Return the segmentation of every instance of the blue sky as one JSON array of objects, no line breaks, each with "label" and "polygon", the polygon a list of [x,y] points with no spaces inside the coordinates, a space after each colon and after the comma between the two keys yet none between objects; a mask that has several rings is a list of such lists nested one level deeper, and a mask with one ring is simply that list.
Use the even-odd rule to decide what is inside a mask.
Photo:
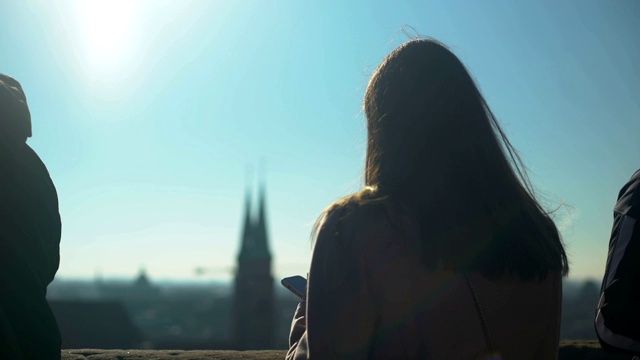
[{"label": "blue sky", "polygon": [[409,38],[399,29],[406,24],[449,45],[474,75],[489,104],[529,168],[531,178],[549,209],[566,202],[556,214],[572,262],[572,278],[602,277],[617,191],[640,165],[640,47],[635,39],[640,35],[640,4],[636,1],[404,1],[194,1],[122,0],[46,1],[0,1],[0,71],[16,77],[24,87],[32,113],[34,134],[29,143],[46,163],[59,192],[63,231],[59,277],[131,277],[144,265],[152,278],[195,279],[195,266],[210,267],[208,278],[230,278],[238,249],[248,165],[256,176],[261,161],[265,160],[269,227],[276,276],[307,272],[310,256],[309,232],[317,215],[328,204],[360,187],[366,136],[361,104],[368,77],[388,52]]}]

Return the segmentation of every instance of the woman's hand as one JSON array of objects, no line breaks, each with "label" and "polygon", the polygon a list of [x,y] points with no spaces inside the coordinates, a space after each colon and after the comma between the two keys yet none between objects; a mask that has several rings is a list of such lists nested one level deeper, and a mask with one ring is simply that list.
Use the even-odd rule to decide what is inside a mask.
[{"label": "woman's hand", "polygon": [[306,330],[306,295],[298,305],[294,313],[289,339],[289,350],[286,357],[287,360],[296,358],[298,353],[302,354],[306,354],[306,343],[301,346],[301,339],[305,336]]},{"label": "woman's hand", "polygon": [[296,343],[298,342],[306,330],[306,307],[307,309],[306,292],[305,295],[300,302],[295,310],[292,322],[289,340],[289,344],[290,348]]}]

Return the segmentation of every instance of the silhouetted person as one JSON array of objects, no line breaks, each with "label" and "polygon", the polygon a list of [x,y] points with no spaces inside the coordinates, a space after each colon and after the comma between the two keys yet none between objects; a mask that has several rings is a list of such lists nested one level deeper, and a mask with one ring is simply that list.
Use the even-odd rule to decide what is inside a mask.
[{"label": "silhouetted person", "polygon": [[553,359],[558,357],[562,288],[561,277],[568,272],[567,258],[556,226],[533,196],[520,160],[492,114],[473,80],[459,59],[439,42],[431,40],[412,40],[402,45],[386,57],[373,74],[366,91],[364,105],[367,122],[367,146],[363,189],[336,202],[325,211],[319,220],[309,275],[306,297],[294,314],[288,359],[503,359]]},{"label": "silhouetted person", "polygon": [[31,135],[31,119],[25,96],[20,84],[13,78],[0,73],[0,357],[4,359],[60,359],[61,340],[56,321],[46,299],[46,287],[53,279],[59,265],[59,246],[61,227],[56,190],[45,166],[38,156],[25,142]]},{"label": "silhouetted person", "polygon": [[629,354],[640,355],[640,170],[638,170],[622,188],[619,193],[617,202],[614,208],[614,221],[609,246],[608,257],[599,300],[595,322],[596,331],[601,344],[604,349],[611,351],[625,352]]}]

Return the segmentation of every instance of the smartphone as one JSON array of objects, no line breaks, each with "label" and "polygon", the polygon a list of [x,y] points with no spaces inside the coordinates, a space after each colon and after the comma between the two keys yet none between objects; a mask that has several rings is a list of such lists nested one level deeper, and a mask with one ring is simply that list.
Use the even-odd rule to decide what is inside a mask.
[{"label": "smartphone", "polygon": [[296,275],[297,276],[286,277],[281,280],[281,284],[288,289],[293,293],[302,299],[305,298],[307,281],[304,277]]}]

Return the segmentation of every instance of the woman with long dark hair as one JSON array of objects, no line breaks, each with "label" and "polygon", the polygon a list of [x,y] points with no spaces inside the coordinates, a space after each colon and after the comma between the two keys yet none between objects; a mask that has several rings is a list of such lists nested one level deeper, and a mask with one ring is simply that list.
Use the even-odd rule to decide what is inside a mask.
[{"label": "woman with long dark hair", "polygon": [[556,226],[535,198],[521,161],[491,112],[472,78],[458,58],[442,44],[433,40],[413,40],[403,44],[386,57],[372,76],[366,91],[364,104],[368,133],[364,189],[334,203],[323,213],[318,222],[306,298],[294,314],[288,358],[463,359],[492,358],[519,359],[555,359],[558,352],[562,289],[561,276],[568,274],[568,261]]}]

